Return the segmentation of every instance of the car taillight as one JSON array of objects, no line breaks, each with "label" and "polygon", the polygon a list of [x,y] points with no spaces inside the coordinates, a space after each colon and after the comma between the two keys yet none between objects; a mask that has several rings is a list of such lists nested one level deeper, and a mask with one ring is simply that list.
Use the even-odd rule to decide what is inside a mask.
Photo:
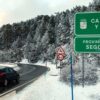
[{"label": "car taillight", "polygon": [[0,77],[5,76],[5,73],[0,73]]}]

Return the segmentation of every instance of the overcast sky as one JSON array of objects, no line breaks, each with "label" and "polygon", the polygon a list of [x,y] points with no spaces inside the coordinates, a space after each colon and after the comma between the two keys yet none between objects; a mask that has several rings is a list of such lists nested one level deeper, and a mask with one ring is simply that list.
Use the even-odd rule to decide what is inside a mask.
[{"label": "overcast sky", "polygon": [[0,0],[0,26],[4,24],[16,22],[20,22],[22,19],[22,21],[32,18],[36,17],[38,15],[42,15],[40,14],[44,15],[49,14],[47,15],[54,14],[56,12],[65,11],[66,9],[70,9],[76,6],[77,5],[86,5],[86,6],[90,3],[88,2],[92,2],[92,0]]}]

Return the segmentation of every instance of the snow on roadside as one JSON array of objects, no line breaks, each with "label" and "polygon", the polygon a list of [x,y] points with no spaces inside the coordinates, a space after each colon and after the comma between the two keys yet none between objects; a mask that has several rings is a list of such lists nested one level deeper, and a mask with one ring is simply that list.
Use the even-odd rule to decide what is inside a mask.
[{"label": "snow on roadside", "polygon": [[100,83],[96,84],[98,85],[86,86],[85,87],[85,88],[80,87],[82,86],[77,86],[74,88],[74,92],[75,100],[100,100]]},{"label": "snow on roadside", "polygon": [[[49,61],[47,64],[49,68],[50,67],[51,70],[46,74],[41,76],[38,80],[32,83],[32,84],[25,88],[23,90],[16,94],[16,96],[17,100],[71,100],[71,90],[69,86],[59,81],[59,71],[60,70],[56,69],[55,65],[50,63]],[[80,86],[74,87],[74,94],[75,100],[100,100],[100,82],[99,84],[92,86],[85,86],[85,88],[83,88]],[[43,65],[45,66],[45,63],[40,62],[35,64],[40,65],[44,66]],[[56,72],[58,76],[53,76],[50,74],[54,74]]]},{"label": "snow on roadside", "polygon": [[0,66],[4,66],[11,67],[16,67],[17,65],[17,64],[6,62],[8,63],[0,63]]},{"label": "snow on roadside", "polygon": [[[39,79],[29,86],[24,89],[22,90],[24,91],[19,92],[18,95],[18,100],[65,100],[67,98],[66,95],[66,94],[70,95],[70,92],[67,93],[67,91],[70,91],[70,88],[68,89],[65,84],[64,84],[60,82],[59,81],[59,76],[54,76],[51,75],[55,74],[54,70],[56,70],[56,73],[58,75],[59,73],[59,69],[57,72],[55,65],[54,65],[49,62],[46,64],[50,67],[51,71],[50,71],[46,74],[41,76]],[[40,65],[45,66],[45,64],[41,62],[40,62],[35,65]],[[66,90],[65,88],[66,86]],[[69,98],[68,100],[70,100]]]},{"label": "snow on roadside", "polygon": [[25,64],[29,64],[28,59],[21,59],[23,60],[19,63]]},{"label": "snow on roadside", "polygon": [[8,63],[0,63],[0,67],[8,67],[15,68],[13,69],[17,71],[21,69],[17,66],[17,64],[16,63],[12,63],[6,62]]}]

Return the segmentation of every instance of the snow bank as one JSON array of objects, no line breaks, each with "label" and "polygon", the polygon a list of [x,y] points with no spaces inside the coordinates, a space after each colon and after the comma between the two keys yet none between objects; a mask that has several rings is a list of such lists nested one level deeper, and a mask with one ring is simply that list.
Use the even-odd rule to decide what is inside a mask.
[{"label": "snow bank", "polygon": [[10,93],[5,95],[1,97],[0,96],[0,100],[8,100],[12,99],[13,100],[17,100],[16,95],[16,91],[14,91],[10,92]]},{"label": "snow bank", "polygon": [[11,63],[7,62],[9,63],[0,63],[0,66],[4,66],[11,67],[16,67],[17,65],[18,64]]},{"label": "snow bank", "polygon": [[28,59],[24,59],[26,58],[22,59],[23,60],[19,63],[25,64],[29,64]]},{"label": "snow bank", "polygon": [[19,71],[17,70],[21,70],[20,69],[17,65],[16,63],[12,63],[6,62],[8,63],[0,63],[0,67],[3,67],[1,66],[6,67],[10,67],[15,69],[13,70]]}]

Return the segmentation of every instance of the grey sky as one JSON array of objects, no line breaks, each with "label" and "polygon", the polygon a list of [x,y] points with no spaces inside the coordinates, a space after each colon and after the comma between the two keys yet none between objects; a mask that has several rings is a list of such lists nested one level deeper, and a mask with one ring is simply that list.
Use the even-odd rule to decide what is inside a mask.
[{"label": "grey sky", "polygon": [[0,0],[0,26],[4,24],[16,22],[20,22],[22,20],[24,21],[25,20],[36,17],[38,15],[42,15],[40,14],[44,15],[48,14],[49,15],[54,14],[56,12],[65,11],[66,9],[70,9],[76,6],[77,5],[86,5],[86,6],[90,3],[88,2],[92,2],[92,0]]}]

